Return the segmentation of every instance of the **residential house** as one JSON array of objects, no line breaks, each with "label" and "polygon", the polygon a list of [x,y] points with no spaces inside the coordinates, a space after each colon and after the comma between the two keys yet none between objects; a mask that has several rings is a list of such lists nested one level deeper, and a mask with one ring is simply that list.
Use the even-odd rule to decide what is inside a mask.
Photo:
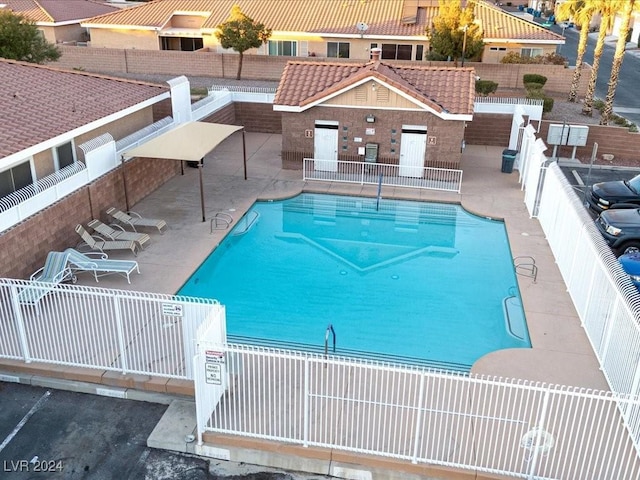
[{"label": "residential house", "polygon": [[0,118],[0,198],[30,185],[46,176],[77,163],[83,157],[79,145],[104,133],[108,133],[117,140],[154,123],[154,107],[170,97],[169,87],[75,71],[66,71],[36,64],[0,59],[0,75],[3,87],[0,97],[0,111],[4,112]]},{"label": "residential house", "polygon": [[283,166],[291,168],[301,168],[303,158],[309,157],[321,160],[315,168],[336,171],[338,159],[399,165],[399,176],[422,176],[424,166],[458,168],[463,151],[466,122],[472,120],[475,92],[475,70],[470,68],[389,65],[379,60],[374,49],[374,60],[364,63],[290,61],[286,66],[275,97],[273,110],[282,112],[282,152]]},{"label": "residential house", "polygon": [[[90,31],[92,47],[127,49],[192,51],[205,50],[224,52],[215,35],[217,25],[228,19],[232,6],[238,4],[245,14],[273,30],[273,35],[266,45],[248,52],[248,54],[302,57],[341,58],[361,60],[371,59],[371,48],[382,48],[382,60],[406,60],[423,61],[428,50],[428,30],[439,11],[438,0],[299,0],[275,3],[271,0],[158,0],[94,18],[81,23]],[[536,24],[510,14],[492,3],[480,0],[474,2],[476,22],[481,25],[486,45],[481,61],[496,63],[509,51],[515,51],[525,56],[533,56],[553,52],[564,43],[564,38]]]},{"label": "residential house", "polygon": [[46,40],[51,43],[79,43],[87,42],[89,38],[86,29],[80,25],[81,21],[97,16],[117,11],[119,8],[108,3],[91,0],[1,0],[0,8],[8,10],[20,15],[33,22]]}]

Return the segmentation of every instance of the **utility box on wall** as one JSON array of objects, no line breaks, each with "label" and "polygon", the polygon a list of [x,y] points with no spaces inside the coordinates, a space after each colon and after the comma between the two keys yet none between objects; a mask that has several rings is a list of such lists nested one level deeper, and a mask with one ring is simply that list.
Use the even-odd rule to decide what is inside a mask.
[{"label": "utility box on wall", "polygon": [[379,145],[376,143],[367,143],[365,146],[365,157],[364,161],[368,163],[377,163]]}]

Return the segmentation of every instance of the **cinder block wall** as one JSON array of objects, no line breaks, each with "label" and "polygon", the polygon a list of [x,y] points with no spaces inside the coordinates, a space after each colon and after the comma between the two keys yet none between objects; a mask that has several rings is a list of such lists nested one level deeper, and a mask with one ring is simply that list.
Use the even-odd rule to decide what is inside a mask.
[{"label": "cinder block wall", "polygon": [[278,134],[282,133],[282,112],[274,111],[272,104],[241,102],[234,103],[235,111],[235,118],[238,125],[244,125],[246,132],[257,132]]},{"label": "cinder block wall", "polygon": [[[84,224],[93,218],[106,220],[104,212],[108,207],[113,206],[122,209],[126,207],[121,169],[117,169],[100,177],[91,184],[80,189],[10,229],[0,234],[0,277],[13,278],[26,278],[43,265],[49,251],[56,250],[61,251],[69,247],[74,247],[81,241],[74,229],[79,222]],[[167,160],[143,159],[135,159],[126,165],[126,174],[127,191],[130,208],[179,172],[179,162]]]},{"label": "cinder block wall", "polygon": [[[51,64],[66,69],[81,68],[88,71],[114,74],[125,73],[201,76],[235,79],[239,56],[235,54],[221,54],[208,51],[186,52],[153,50],[96,48],[61,45],[62,56],[59,60]],[[473,67],[480,78],[497,82],[500,89],[523,89],[522,81],[523,75],[529,73],[540,73],[548,78],[545,91],[566,94],[570,88],[574,70],[560,65],[530,65],[465,62],[465,67]],[[336,62],[353,63],[355,60],[312,57],[277,57],[262,55],[245,55],[243,61],[242,78],[250,80],[266,80],[279,81],[288,60],[319,62]],[[389,61],[385,63],[402,66],[410,65],[452,67],[452,62]],[[584,64],[579,89],[579,96],[584,96],[590,75],[591,67]]]},{"label": "cinder block wall", "polygon": [[481,113],[483,114],[474,114],[473,121],[467,123],[465,131],[465,140],[467,145],[491,145],[508,147],[509,142],[512,119],[511,115]]}]

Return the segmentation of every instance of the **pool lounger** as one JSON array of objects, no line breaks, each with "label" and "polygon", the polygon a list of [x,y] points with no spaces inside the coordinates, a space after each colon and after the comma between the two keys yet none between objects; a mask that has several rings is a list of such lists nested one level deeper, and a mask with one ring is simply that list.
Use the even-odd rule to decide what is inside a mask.
[{"label": "pool lounger", "polygon": [[71,270],[75,272],[92,272],[98,283],[100,277],[111,274],[119,274],[126,277],[129,284],[131,283],[130,278],[130,274],[134,271],[140,272],[137,261],[108,259],[106,254],[95,252],[83,253],[71,248],[64,250],[68,255],[68,260]]}]

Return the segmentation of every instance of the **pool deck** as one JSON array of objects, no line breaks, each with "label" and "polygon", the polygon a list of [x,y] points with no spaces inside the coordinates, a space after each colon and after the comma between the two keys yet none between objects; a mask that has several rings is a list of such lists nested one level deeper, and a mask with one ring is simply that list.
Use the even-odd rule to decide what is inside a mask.
[{"label": "pool deck", "polygon": [[[487,355],[473,365],[472,373],[607,390],[608,386],[574,308],[538,220],[529,218],[516,171],[511,174],[500,173],[502,147],[467,146],[462,160],[463,178],[461,194],[404,188],[382,187],[382,197],[461,203],[470,212],[505,220],[513,256],[529,256],[534,258],[538,269],[537,282],[528,276],[517,275],[533,348],[501,350]],[[218,212],[228,213],[237,221],[257,199],[277,199],[289,197],[304,191],[338,194],[375,196],[378,186],[363,186],[332,182],[302,181],[302,171],[282,170],[280,157],[281,135],[250,133],[246,135],[247,159],[247,180],[244,179],[241,134],[234,134],[206,157],[203,172],[206,221],[202,222],[197,169],[185,167],[184,175],[178,175],[132,208],[145,216],[165,219],[170,227],[164,235],[153,234],[150,244],[138,257],[142,275],[133,274],[131,286],[118,277],[100,279],[99,286],[170,294],[174,294],[224,237],[229,230],[211,230],[211,218]],[[80,277],[81,284],[96,285],[89,275]],[[125,258],[129,256],[113,254],[112,257]]]},{"label": "pool deck", "polygon": [[[505,220],[513,256],[533,256],[538,268],[537,281],[519,274],[518,279],[532,344],[532,349],[509,349],[491,353],[477,361],[471,371],[476,374],[520,379],[600,390],[609,389],[569,296],[539,222],[528,215],[516,170],[511,174],[500,173],[502,147],[467,146],[462,160],[463,178],[461,194],[403,188],[382,187],[382,197],[461,203],[469,212]],[[130,286],[121,276],[103,277],[97,286],[157,293],[174,294],[220,242],[230,230],[211,230],[211,219],[218,211],[230,214],[236,223],[257,199],[279,199],[293,196],[303,191],[338,194],[375,196],[378,187],[302,180],[302,171],[282,170],[280,157],[281,135],[253,133],[246,134],[247,160],[247,180],[243,177],[242,134],[236,133],[206,156],[203,171],[206,221],[202,222],[198,169],[185,167],[184,174],[177,176],[134,206],[133,210],[146,216],[165,219],[169,227],[164,234],[151,233],[152,239],[136,259],[140,265],[141,274],[132,274]],[[220,440],[220,444],[235,449],[233,461],[318,472],[339,461],[356,469],[353,478],[370,478],[358,475],[357,466],[385,473],[374,478],[400,479],[423,478],[427,467],[399,462],[332,451],[327,459],[327,453],[256,441],[245,438],[230,437]],[[184,438],[195,431],[195,403],[189,398],[168,399],[171,405],[147,441],[147,446],[193,453],[193,444],[185,444]],[[65,368],[51,368],[52,381],[39,383],[51,387],[90,392],[75,371],[74,381],[66,381]],[[472,471],[441,469],[426,475],[430,478],[499,478]],[[9,362],[13,372],[24,370],[24,384],[29,382],[28,376],[42,374],[16,362]],[[80,285],[96,286],[96,282],[88,273],[78,277]],[[133,259],[125,253],[112,253],[110,258]],[[148,398],[134,391],[128,398]],[[120,382],[117,372],[106,380]],[[214,457],[218,455],[204,450],[198,454]],[[413,467],[417,476],[409,475]],[[96,376],[88,375],[88,383]]]}]

